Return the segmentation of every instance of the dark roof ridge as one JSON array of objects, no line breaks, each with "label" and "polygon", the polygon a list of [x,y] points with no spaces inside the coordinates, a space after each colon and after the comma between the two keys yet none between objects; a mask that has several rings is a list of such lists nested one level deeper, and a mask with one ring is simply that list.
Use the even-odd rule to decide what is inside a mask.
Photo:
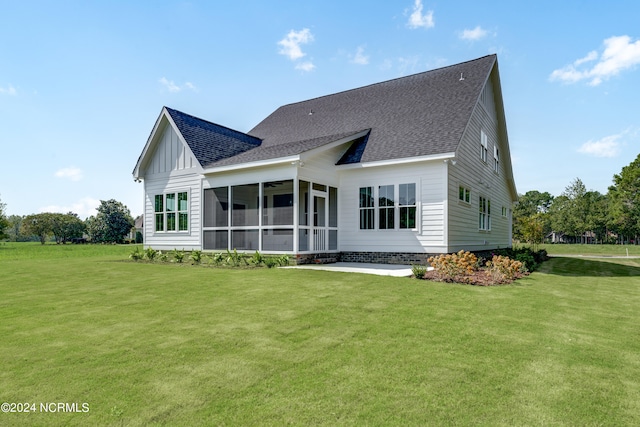
[{"label": "dark roof ridge", "polygon": [[429,70],[411,74],[365,85],[332,93],[311,98],[282,105],[279,108],[291,106],[329,97],[340,94],[356,91],[367,88],[381,85],[408,78],[430,73],[444,70],[448,68],[458,67],[473,62],[482,60],[489,57],[495,57],[497,60],[497,54],[495,53],[462,62],[440,67]]}]

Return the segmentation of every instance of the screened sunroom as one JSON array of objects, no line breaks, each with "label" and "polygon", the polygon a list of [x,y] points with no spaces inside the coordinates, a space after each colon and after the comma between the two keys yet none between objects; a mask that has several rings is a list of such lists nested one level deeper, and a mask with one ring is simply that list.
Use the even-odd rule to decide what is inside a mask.
[{"label": "screened sunroom", "polygon": [[298,179],[283,180],[204,188],[203,220],[203,249],[215,251],[233,250],[244,251],[258,251],[268,253],[305,253],[338,251],[338,189],[324,184]]}]

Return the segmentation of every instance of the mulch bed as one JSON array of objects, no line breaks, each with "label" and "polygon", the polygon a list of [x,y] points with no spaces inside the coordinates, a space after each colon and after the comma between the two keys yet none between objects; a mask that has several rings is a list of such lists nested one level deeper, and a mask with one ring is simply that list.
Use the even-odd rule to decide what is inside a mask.
[{"label": "mulch bed", "polygon": [[427,271],[422,279],[440,282],[464,284],[479,286],[492,286],[508,284],[518,279],[523,277],[528,274],[519,273],[514,280],[498,280],[491,275],[485,270],[480,269],[475,271],[470,275],[460,276],[454,278],[453,280],[449,278],[444,278],[434,270]]}]

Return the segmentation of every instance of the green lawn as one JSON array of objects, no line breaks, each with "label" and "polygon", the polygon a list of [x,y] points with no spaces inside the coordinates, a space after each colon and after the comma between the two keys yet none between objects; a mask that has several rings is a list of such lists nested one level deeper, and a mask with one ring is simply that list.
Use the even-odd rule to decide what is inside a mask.
[{"label": "green lawn", "polygon": [[611,256],[640,256],[640,245],[624,245],[578,244],[547,244],[545,245],[538,245],[538,249],[546,249],[550,255],[585,255],[590,256],[594,255]]},{"label": "green lawn", "polygon": [[[0,425],[505,425],[640,425],[640,259],[597,259],[555,258],[543,265],[539,271],[513,285],[487,288],[345,273],[279,269],[237,270],[181,265],[135,263],[126,260],[132,246],[0,245],[0,402],[36,402],[37,413],[0,413]],[[40,402],[88,403],[88,413],[40,413]]]}]

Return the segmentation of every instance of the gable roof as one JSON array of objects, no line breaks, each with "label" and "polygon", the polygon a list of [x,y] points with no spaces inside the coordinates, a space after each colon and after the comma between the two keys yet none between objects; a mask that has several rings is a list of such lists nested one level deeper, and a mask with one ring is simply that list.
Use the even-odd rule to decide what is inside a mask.
[{"label": "gable roof", "polygon": [[455,152],[486,82],[496,62],[496,55],[490,55],[475,60],[309,100],[282,106],[247,133],[262,140],[262,146],[276,146],[297,141],[310,140],[324,136],[355,132],[360,129],[369,128],[371,132],[358,157],[359,162],[369,162],[431,155]]},{"label": "gable roof", "polygon": [[164,107],[173,120],[176,126],[196,158],[203,167],[220,160],[231,158],[261,145],[261,140],[256,137],[207,121],[167,107]]},{"label": "gable roof", "polygon": [[[287,105],[280,107],[246,134],[164,106],[161,116],[167,114],[203,169],[232,166],[294,156],[336,143],[353,142],[336,164],[343,165],[455,153],[485,84],[497,62],[496,54],[454,65]],[[134,171],[136,177],[139,173],[140,165],[158,127],[159,118]]]}]

